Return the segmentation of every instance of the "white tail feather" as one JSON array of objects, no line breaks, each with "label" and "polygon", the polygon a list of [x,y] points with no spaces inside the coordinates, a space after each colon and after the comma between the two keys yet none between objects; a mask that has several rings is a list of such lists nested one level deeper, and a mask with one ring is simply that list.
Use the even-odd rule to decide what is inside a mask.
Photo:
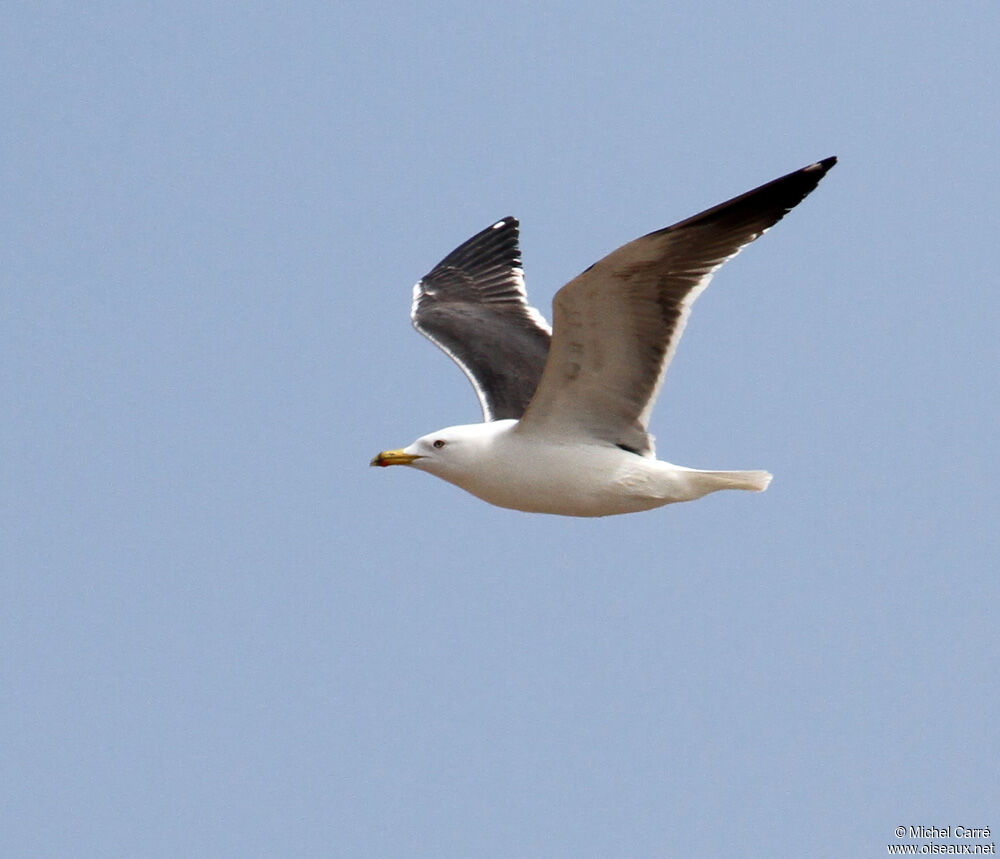
[{"label": "white tail feather", "polygon": [[769,472],[761,470],[750,470],[748,471],[723,471],[707,472],[717,478],[725,481],[725,488],[745,490],[759,492],[766,490],[772,480],[772,476]]}]

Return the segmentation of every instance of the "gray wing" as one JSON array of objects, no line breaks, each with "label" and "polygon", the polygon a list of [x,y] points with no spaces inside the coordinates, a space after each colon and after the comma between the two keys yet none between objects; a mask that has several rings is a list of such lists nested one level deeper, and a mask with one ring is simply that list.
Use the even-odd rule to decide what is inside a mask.
[{"label": "gray wing", "polygon": [[509,216],[477,234],[452,252],[414,286],[411,318],[415,327],[453,359],[467,375],[477,393],[486,421],[521,417],[539,383],[548,353],[551,329],[538,311],[527,303],[518,243],[518,221]]},{"label": "gray wing", "polygon": [[624,245],[579,275],[556,294],[554,301],[554,332],[548,361],[536,393],[519,426],[521,430],[595,438],[647,456],[653,455],[653,442],[647,431],[650,413],[667,368],[680,340],[692,303],[709,282],[714,272],[748,243],[759,237],[809,194],[837,160],[831,157],[771,182],[702,213]]}]

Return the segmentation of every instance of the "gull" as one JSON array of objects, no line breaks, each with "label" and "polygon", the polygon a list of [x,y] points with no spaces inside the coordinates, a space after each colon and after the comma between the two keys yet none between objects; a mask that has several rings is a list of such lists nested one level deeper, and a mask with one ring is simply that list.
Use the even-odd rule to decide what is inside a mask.
[{"label": "gull", "polygon": [[518,244],[518,221],[511,217],[501,219],[454,250],[414,286],[411,319],[415,327],[453,359],[470,379],[482,407],[483,423],[448,427],[421,437],[405,448],[382,451],[370,463],[374,466],[404,465],[435,475],[492,504],[521,511],[587,517],[631,513],[698,498],[721,489],[764,491],[772,479],[767,471],[705,471],[658,460],[648,426],[653,405],[686,324],[692,304],[709,283],[715,271],[799,204],[837,161],[830,156],[680,222],[627,243],[586,269],[557,292],[553,301],[553,328],[527,300]]}]

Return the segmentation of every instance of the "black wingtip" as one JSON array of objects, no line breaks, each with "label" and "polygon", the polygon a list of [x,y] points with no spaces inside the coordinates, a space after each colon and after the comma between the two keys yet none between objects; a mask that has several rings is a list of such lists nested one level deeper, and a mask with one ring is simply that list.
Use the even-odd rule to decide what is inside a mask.
[{"label": "black wingtip", "polygon": [[837,158],[832,156],[794,171],[673,225],[654,232],[648,235],[662,235],[675,230],[701,225],[713,224],[717,226],[727,222],[729,229],[757,224],[757,232],[743,243],[751,241],[776,223],[815,189],[828,171],[837,163]]},{"label": "black wingtip", "polygon": [[810,172],[820,170],[824,174],[830,170],[833,166],[837,164],[838,160],[837,156],[831,156],[806,167],[805,170]]},{"label": "black wingtip", "polygon": [[432,271],[425,276],[424,280],[430,280],[449,270],[460,270],[472,277],[480,276],[485,272],[496,267],[519,268],[521,264],[519,245],[519,221],[510,215],[497,221],[460,245],[436,265]]}]

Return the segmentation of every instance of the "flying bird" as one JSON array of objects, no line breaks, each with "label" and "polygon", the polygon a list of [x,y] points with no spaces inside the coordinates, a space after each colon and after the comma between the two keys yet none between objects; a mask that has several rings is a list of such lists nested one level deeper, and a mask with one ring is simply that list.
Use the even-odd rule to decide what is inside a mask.
[{"label": "flying bird", "polygon": [[831,156],[687,219],[629,242],[586,269],[558,291],[553,300],[553,328],[527,300],[518,243],[518,221],[510,216],[495,223],[455,249],[414,286],[411,318],[415,327],[451,357],[471,380],[483,410],[483,423],[448,427],[424,436],[402,449],[382,451],[370,462],[375,466],[405,465],[433,474],[494,505],[523,511],[589,517],[637,512],[697,498],[721,489],[765,490],[772,479],[767,471],[705,471],[657,460],[648,425],[653,405],[696,298],[705,289],[716,270],[800,203],[837,162]]}]

